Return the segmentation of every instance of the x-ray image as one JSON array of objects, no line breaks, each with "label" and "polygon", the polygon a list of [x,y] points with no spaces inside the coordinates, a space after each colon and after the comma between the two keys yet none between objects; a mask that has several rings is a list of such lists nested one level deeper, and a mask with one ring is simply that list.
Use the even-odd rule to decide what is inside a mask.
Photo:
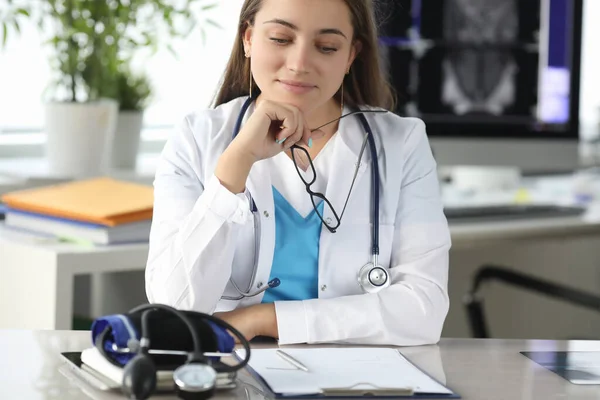
[{"label": "x-ray image", "polygon": [[385,67],[398,98],[397,112],[402,115],[421,117],[429,123],[450,124],[463,124],[473,120],[479,123],[532,124],[537,120],[541,101],[540,74],[546,71],[544,52],[561,51],[566,42],[540,39],[544,28],[558,39],[569,23],[567,15],[555,6],[552,11],[553,19],[557,25],[550,25],[549,10],[544,18],[543,5],[564,3],[564,0],[394,0],[386,11],[380,27],[380,35]]},{"label": "x-ray image", "polygon": [[518,17],[516,0],[448,0],[446,4],[443,33],[448,49],[443,61],[443,80],[442,99],[444,103],[452,107],[455,114],[461,115],[473,112],[481,112],[500,116],[506,107],[514,103],[517,66],[510,46],[518,39]]}]

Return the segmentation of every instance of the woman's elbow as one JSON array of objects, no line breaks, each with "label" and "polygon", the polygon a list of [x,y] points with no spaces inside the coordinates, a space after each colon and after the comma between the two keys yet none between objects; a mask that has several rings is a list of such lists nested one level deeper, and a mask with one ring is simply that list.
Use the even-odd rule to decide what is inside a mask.
[{"label": "woman's elbow", "polygon": [[422,302],[419,307],[414,308],[409,320],[400,317],[392,321],[388,321],[387,328],[389,335],[388,339],[390,344],[400,346],[413,346],[437,344],[441,339],[443,328],[449,309],[449,302],[447,294],[440,291],[440,293],[428,302],[427,306],[423,307],[424,303]]},{"label": "woman's elbow", "polygon": [[446,291],[440,291],[435,301],[432,302],[430,306],[431,307],[427,314],[424,317],[424,327],[422,339],[423,345],[432,344],[436,344],[441,340],[444,324],[449,311],[449,298]]},{"label": "woman's elbow", "polygon": [[162,256],[155,258],[149,258],[146,266],[145,275],[145,289],[147,298],[150,303],[164,304],[179,309],[191,309],[193,304],[193,297],[189,291],[188,280],[180,263],[169,259],[166,263]]}]

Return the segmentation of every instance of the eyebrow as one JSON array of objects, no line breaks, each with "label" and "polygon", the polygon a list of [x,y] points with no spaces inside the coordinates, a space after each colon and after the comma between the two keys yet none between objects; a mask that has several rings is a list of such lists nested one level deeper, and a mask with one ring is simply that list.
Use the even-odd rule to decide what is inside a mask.
[{"label": "eyebrow", "polygon": [[[300,29],[295,25],[290,22],[281,19],[277,19],[277,18],[264,22],[264,24],[273,23],[282,25],[296,31]],[[341,31],[339,29],[333,28],[325,28],[327,29],[323,29],[319,30],[319,34],[334,34],[339,35],[347,39],[346,35]]]}]

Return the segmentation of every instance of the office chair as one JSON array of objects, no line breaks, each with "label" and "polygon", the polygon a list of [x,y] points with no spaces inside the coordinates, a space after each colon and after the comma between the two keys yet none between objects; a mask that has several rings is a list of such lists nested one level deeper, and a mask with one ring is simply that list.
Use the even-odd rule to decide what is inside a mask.
[{"label": "office chair", "polygon": [[592,294],[577,290],[542,279],[535,277],[503,267],[491,265],[483,265],[478,270],[473,280],[472,286],[463,299],[466,309],[471,331],[474,338],[489,338],[489,330],[486,321],[480,289],[483,282],[493,280],[498,280],[508,284],[516,286],[585,307],[600,311],[600,297]]}]

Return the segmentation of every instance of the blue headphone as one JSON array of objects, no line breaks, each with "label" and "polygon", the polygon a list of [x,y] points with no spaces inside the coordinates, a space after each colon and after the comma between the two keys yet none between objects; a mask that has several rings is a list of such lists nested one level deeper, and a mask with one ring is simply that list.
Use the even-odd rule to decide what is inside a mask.
[{"label": "blue headphone", "polygon": [[[371,201],[372,207],[372,245],[371,250],[372,260],[363,266],[360,270],[357,277],[359,284],[364,291],[368,293],[376,292],[390,285],[390,280],[389,275],[385,268],[379,265],[378,261],[379,251],[379,198],[380,182],[378,160],[374,138],[371,128],[367,120],[363,114],[357,113],[359,119],[367,134],[367,138],[371,154],[371,159],[373,164],[372,173]],[[233,131],[232,140],[236,137],[240,131],[244,117],[249,107],[254,101],[255,97],[248,97],[241,109]],[[255,295],[260,293],[270,287],[275,287],[279,285],[279,280],[276,278],[264,288],[258,292],[251,294]],[[257,211],[254,201],[251,199],[252,212]]]}]

